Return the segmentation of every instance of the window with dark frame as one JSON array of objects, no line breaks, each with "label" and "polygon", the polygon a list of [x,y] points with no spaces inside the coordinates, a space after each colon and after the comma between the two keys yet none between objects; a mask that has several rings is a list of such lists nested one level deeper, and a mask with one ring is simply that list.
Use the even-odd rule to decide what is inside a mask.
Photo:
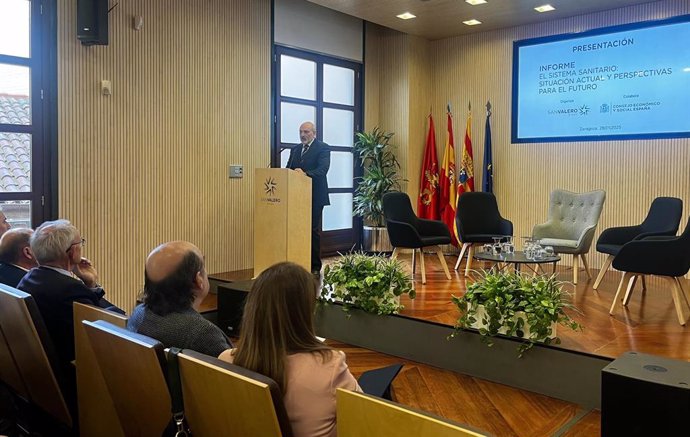
[{"label": "window with dark frame", "polygon": [[0,208],[13,227],[26,227],[37,226],[49,216],[48,209],[49,196],[46,192],[50,167],[46,161],[45,147],[48,142],[47,125],[45,114],[47,92],[46,79],[51,75],[46,73],[52,69],[46,68],[50,42],[54,43],[55,35],[49,35],[46,15],[40,0],[2,0],[0,4]]},{"label": "window with dark frame", "polygon": [[361,222],[352,216],[352,206],[356,177],[361,176],[361,169],[353,152],[355,133],[361,130],[362,117],[361,100],[362,81],[361,64],[310,52],[276,45],[274,51],[274,98],[275,104],[274,143],[272,153],[272,166],[285,167],[292,148],[299,145],[298,128],[303,121],[314,121],[317,129],[317,139],[329,144],[331,152],[331,165],[328,173],[329,193],[331,205],[323,209],[322,255],[327,255],[350,250],[359,242]]}]

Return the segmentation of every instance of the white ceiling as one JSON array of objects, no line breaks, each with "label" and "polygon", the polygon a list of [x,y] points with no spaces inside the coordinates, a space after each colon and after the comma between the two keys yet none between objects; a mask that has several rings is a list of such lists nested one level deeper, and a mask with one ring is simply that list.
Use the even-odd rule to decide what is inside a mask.
[{"label": "white ceiling", "polygon": [[[486,4],[473,6],[462,0],[308,0],[311,2],[396,30],[434,40],[460,35],[558,19],[639,4],[654,2],[649,0],[487,0]],[[535,12],[534,7],[549,3],[555,7],[554,11],[543,13]],[[410,12],[418,17],[413,19],[403,21],[395,16],[404,12]],[[482,22],[482,25],[468,26],[461,22],[474,18]]]}]

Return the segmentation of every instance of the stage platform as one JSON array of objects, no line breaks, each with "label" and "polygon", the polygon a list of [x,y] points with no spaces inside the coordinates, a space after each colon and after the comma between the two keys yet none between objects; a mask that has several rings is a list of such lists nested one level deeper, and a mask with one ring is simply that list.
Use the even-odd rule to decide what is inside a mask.
[{"label": "stage platform", "polygon": [[[562,341],[560,348],[613,359],[627,351],[635,351],[690,361],[690,327],[683,327],[678,323],[670,291],[665,280],[653,277],[647,278],[647,289],[644,293],[639,280],[627,309],[621,306],[616,315],[611,317],[608,313],[622,273],[610,270],[605,276],[598,290],[591,289],[595,279],[588,279],[584,272],[580,273],[580,283],[576,286],[569,284],[565,285],[572,294],[572,302],[577,309],[568,313],[584,327],[582,331],[571,331],[565,328],[559,329],[558,334]],[[466,279],[461,271],[456,272],[451,269],[451,280],[446,279],[437,258],[429,256],[426,260],[427,274],[427,284],[422,285],[419,272],[415,277],[416,299],[403,298],[401,302],[405,307],[400,315],[453,327],[458,316],[457,310],[451,302],[451,295],[462,295],[466,289]],[[250,279],[253,274],[253,269],[209,275],[214,284]],[[216,295],[210,294],[203,306],[202,311],[213,311],[216,307]],[[559,280],[568,281],[572,278],[572,270],[559,267],[557,271]],[[400,259],[411,269],[410,255],[401,255]],[[455,263],[456,257],[447,257],[446,261],[452,267]],[[490,266],[476,261],[473,267],[480,268]],[[684,280],[685,291],[690,290],[690,281]],[[592,274],[595,278],[598,270],[593,270]],[[331,262],[336,258],[329,258],[325,263]]]}]

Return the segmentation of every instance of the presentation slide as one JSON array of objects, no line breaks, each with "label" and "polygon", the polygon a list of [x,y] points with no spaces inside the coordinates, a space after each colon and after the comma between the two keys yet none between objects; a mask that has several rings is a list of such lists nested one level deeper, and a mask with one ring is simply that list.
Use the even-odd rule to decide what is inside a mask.
[{"label": "presentation slide", "polygon": [[648,22],[597,30],[575,35],[565,35],[514,42],[512,142],[576,141],[633,138],[690,137],[690,15],[658,22]]}]

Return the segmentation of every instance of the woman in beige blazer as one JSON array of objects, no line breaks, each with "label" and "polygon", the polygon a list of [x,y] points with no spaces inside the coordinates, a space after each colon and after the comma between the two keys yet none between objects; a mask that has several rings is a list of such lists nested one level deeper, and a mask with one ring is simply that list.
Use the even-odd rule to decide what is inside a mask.
[{"label": "woman in beige blazer", "polygon": [[260,373],[273,379],[283,390],[285,407],[290,420],[295,437],[336,437],[336,416],[335,393],[336,388],[362,391],[357,382],[348,369],[343,352],[331,349],[316,338],[313,326],[313,321],[316,293],[315,281],[309,272],[294,263],[279,263],[262,272],[256,280],[248,295],[244,310],[239,344],[238,348],[223,352],[219,358]]}]

